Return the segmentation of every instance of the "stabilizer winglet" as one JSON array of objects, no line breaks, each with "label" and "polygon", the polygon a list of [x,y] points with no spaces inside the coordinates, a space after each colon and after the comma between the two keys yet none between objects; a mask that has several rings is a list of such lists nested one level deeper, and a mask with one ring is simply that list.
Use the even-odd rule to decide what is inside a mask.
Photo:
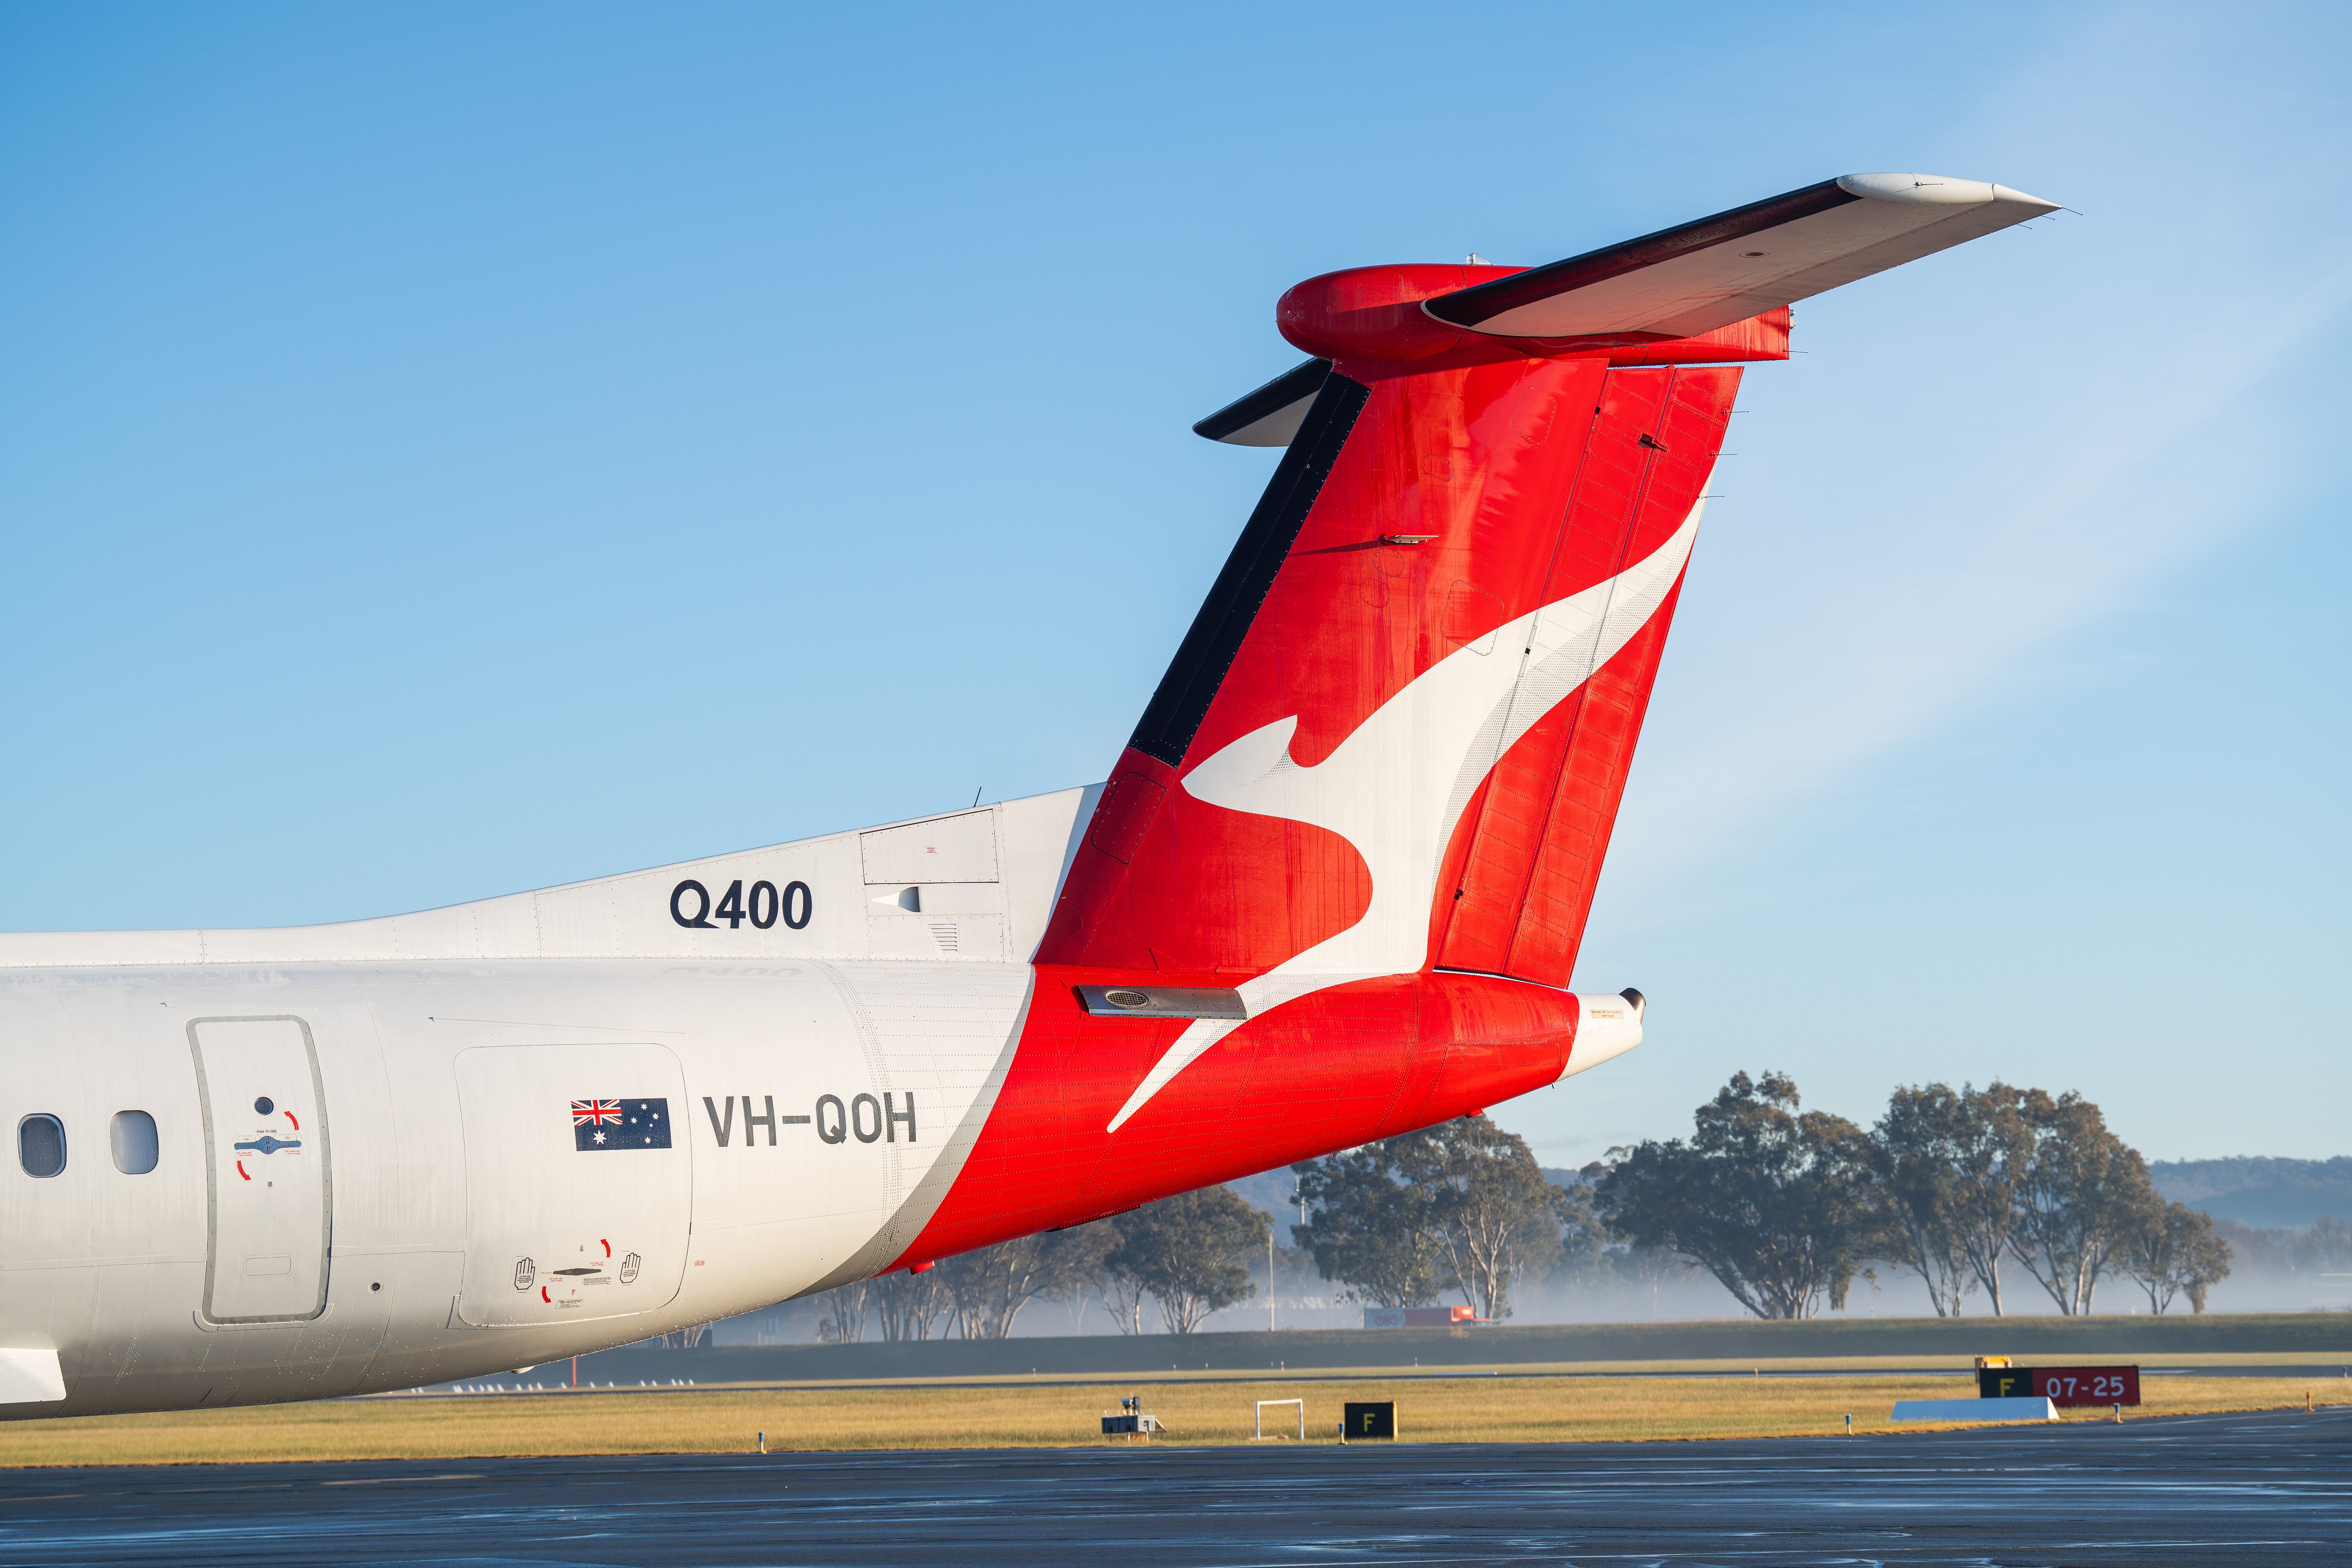
[{"label": "stabilizer winglet", "polygon": [[[1509,270],[1479,263],[1484,280],[1454,288],[1471,268],[1416,266],[1349,269],[1303,283],[1284,297],[1283,333],[1301,348],[1340,358],[1418,360],[1484,339],[1518,340],[1517,351],[1532,354],[1605,353],[1612,364],[1727,363],[1786,357],[1787,307],[1800,300],[2057,210],[2058,205],[1999,184],[1914,174],[1849,174],[1535,268]],[[1193,426],[1202,437],[1244,446],[1286,447],[1298,429],[1334,362],[1320,356],[1307,361]]]},{"label": "stabilizer winglet", "polygon": [[1913,174],[1869,174],[1843,176],[1654,234],[1428,300],[1422,308],[1439,321],[1490,335],[1549,339],[1636,331],[1673,339],[1704,333],[2050,212],[2058,205],[1996,184]]},{"label": "stabilizer winglet", "polygon": [[1194,433],[1206,438],[1242,446],[1286,447],[1296,435],[1332,365],[1328,359],[1308,360],[1193,425]]}]

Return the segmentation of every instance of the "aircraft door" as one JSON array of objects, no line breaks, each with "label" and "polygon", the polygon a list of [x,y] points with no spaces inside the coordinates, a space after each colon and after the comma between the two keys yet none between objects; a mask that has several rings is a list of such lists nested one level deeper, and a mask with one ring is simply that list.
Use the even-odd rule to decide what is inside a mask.
[{"label": "aircraft door", "polygon": [[673,1053],[657,1043],[479,1047],[459,1053],[457,1065],[466,1158],[467,1247],[459,1305],[461,1319],[478,1327],[512,1326],[629,1316],[656,1310],[676,1298],[686,1268],[691,1222],[691,1157],[687,1134],[671,1121],[687,1105],[681,1068]]},{"label": "aircraft door", "polygon": [[331,1176],[328,1124],[314,1043],[307,1023],[293,1016],[194,1020],[188,1026],[201,1101],[208,1177],[208,1226],[205,1313],[214,1322],[307,1321],[324,1310],[328,1289],[331,1222]]}]

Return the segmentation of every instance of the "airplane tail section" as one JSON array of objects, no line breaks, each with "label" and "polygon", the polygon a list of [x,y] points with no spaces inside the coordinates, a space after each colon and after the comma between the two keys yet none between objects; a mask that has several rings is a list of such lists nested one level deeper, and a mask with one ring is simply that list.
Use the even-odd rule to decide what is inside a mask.
[{"label": "airplane tail section", "polygon": [[904,1257],[929,1258],[1470,1113],[1596,1064],[1640,1042],[1642,995],[1566,991],[1744,363],[1785,357],[1793,301],[2053,209],[2002,186],[1914,175],[1845,176],[1541,268],[1415,265],[1353,268],[1302,282],[1279,301],[1276,324],[1307,361],[1194,426],[1214,440],[1284,449],[1274,475],[1076,839],[1041,944],[1020,1047],[950,1196]]},{"label": "airplane tail section", "polygon": [[[1423,363],[1334,355],[1256,510],[1136,729],[1077,853],[1038,961],[1145,971],[1231,985],[1283,971],[1257,1003],[1340,980],[1449,966],[1566,984],[1739,373],[1725,366],[1613,365],[1607,354],[1473,350]],[[1474,271],[1449,268],[1366,269],[1391,274]]]},{"label": "airplane tail section", "polygon": [[1212,439],[1287,449],[1119,762],[1071,867],[1038,961],[1202,978],[1238,990],[1253,1010],[1353,978],[1455,969],[1567,984],[1743,363],[1785,358],[1793,301],[2055,210],[2055,205],[2000,185],[1923,174],[1850,174],[1542,267],[1412,265],[1352,268],[1298,284],[1277,305],[1277,326],[1310,359],[1194,426]]}]

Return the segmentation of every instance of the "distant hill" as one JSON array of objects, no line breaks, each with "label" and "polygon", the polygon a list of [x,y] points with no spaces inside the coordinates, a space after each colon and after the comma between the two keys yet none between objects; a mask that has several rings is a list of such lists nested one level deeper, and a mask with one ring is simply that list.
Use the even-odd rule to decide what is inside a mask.
[{"label": "distant hill", "polygon": [[2326,1215],[2352,1221],[2352,1157],[2339,1156],[2323,1162],[2260,1157],[2150,1163],[2150,1173],[2159,1192],[2168,1197],[2221,1218],[2257,1226],[2302,1229]]}]

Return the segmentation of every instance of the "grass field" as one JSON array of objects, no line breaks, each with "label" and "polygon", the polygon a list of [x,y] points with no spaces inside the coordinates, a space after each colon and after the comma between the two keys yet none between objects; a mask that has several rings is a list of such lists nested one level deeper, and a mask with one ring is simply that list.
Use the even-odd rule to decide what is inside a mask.
[{"label": "grass field", "polygon": [[[1896,1399],[1967,1397],[1974,1386],[1967,1377],[1855,1374],[1798,1379],[1521,1377],[1310,1382],[1161,1382],[1095,1385],[728,1389],[366,1399],[215,1411],[17,1422],[0,1426],[0,1466],[225,1462],[749,1451],[764,1430],[770,1450],[1054,1447],[1102,1444],[1097,1422],[1122,1393],[1139,1393],[1177,1445],[1248,1442],[1254,1400],[1304,1397],[1310,1441],[1334,1442],[1343,1400],[1395,1398],[1404,1441],[1658,1440],[1840,1433],[1850,1412],[1858,1434],[1885,1430]],[[2145,1380],[2145,1404],[2126,1417],[2304,1405],[2307,1392],[2327,1404],[2347,1399],[2342,1377],[2155,1377]]]}]

